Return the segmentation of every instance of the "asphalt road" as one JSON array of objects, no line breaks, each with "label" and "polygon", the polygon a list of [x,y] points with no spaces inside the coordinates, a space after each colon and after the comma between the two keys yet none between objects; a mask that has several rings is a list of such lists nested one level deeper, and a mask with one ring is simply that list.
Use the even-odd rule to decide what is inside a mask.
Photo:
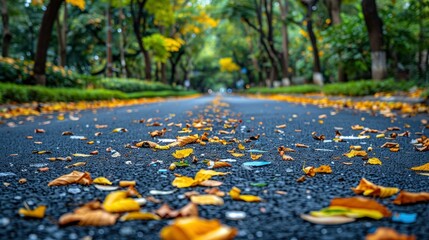
[{"label": "asphalt road", "polygon": [[[171,122],[185,124],[201,117],[213,120],[214,128],[210,135],[228,139],[232,137],[242,140],[260,134],[260,139],[243,145],[247,148],[267,151],[260,160],[271,161],[271,165],[250,169],[242,167],[243,162],[252,161],[247,152],[245,157],[235,158],[227,152],[238,144],[224,145],[209,142],[206,146],[195,144],[186,146],[194,148],[194,154],[200,161],[185,168],[178,168],[173,172],[192,177],[199,169],[208,167],[201,161],[230,158],[238,159],[231,168],[218,171],[230,171],[230,175],[215,178],[225,183],[219,188],[227,193],[234,186],[242,189],[243,193],[261,196],[265,201],[258,203],[237,202],[225,195],[223,206],[199,206],[200,217],[209,219],[218,218],[225,224],[239,229],[237,239],[362,239],[370,232],[381,226],[391,227],[402,233],[413,234],[419,239],[428,239],[429,225],[429,204],[398,206],[392,204],[393,198],[377,199],[394,212],[417,213],[417,221],[411,224],[397,223],[388,218],[380,220],[361,219],[353,223],[331,226],[313,224],[300,219],[300,214],[326,207],[333,197],[351,197],[356,195],[349,188],[357,186],[362,177],[380,185],[394,187],[414,192],[429,191],[428,177],[416,174],[409,168],[427,163],[429,159],[429,152],[416,152],[410,141],[418,137],[415,133],[424,131],[421,120],[429,117],[421,115],[415,117],[391,119],[348,110],[336,111],[331,108],[319,108],[315,106],[304,106],[274,101],[250,99],[242,97],[224,96],[221,101],[230,105],[212,107],[213,96],[204,96],[199,98],[109,109],[90,110],[65,114],[65,120],[58,120],[58,114],[13,118],[0,125],[0,179],[1,183],[0,210],[0,239],[120,239],[159,239],[160,230],[171,222],[170,220],[117,222],[113,227],[85,227],[71,226],[60,228],[56,223],[60,216],[93,199],[104,199],[108,192],[99,190],[92,186],[73,185],[48,188],[48,182],[73,170],[89,172],[93,178],[103,175],[117,185],[119,180],[136,180],[138,191],[144,196],[149,196],[149,190],[175,190],[171,183],[175,177],[172,171],[163,172],[175,159],[170,154],[178,148],[155,152],[149,148],[129,149],[124,146],[140,140],[151,140],[148,132],[161,129]],[[370,139],[352,140],[342,143],[317,141],[312,138],[311,133],[324,134],[328,140],[335,137],[335,128],[340,128],[343,136],[357,135],[360,131],[351,130],[351,125],[359,124],[372,129],[384,130],[389,127],[397,126],[412,133],[410,137],[400,137],[392,141],[400,143],[400,152],[392,152],[380,146],[389,140],[378,138],[372,133]],[[350,145],[360,145],[365,149],[371,146],[374,150],[368,154],[382,160],[382,165],[367,165],[360,157],[350,159],[342,155],[349,150]],[[190,189],[180,189],[173,194],[155,197],[175,208],[180,208],[190,201],[181,194],[193,190],[203,193],[204,186]],[[333,174],[319,174],[299,184],[296,180],[303,175],[302,169],[304,163],[308,166],[331,165]],[[31,208],[40,205],[47,205],[46,217],[42,219],[27,219],[19,216],[18,209],[24,207],[25,201]],[[223,121],[229,118],[242,120],[234,135],[221,135],[217,132],[223,129]],[[77,153],[88,153],[97,149],[100,154],[87,158],[73,157],[72,162],[48,161],[48,157],[65,157]],[[297,149],[292,155],[294,161],[283,161],[276,151],[281,145]],[[227,211],[243,211],[247,216],[242,220],[230,220],[225,217]],[[171,125],[163,138],[172,139],[179,135],[180,128]],[[163,127],[150,127],[138,120],[151,118],[163,123]],[[88,140],[73,139],[69,136],[62,136],[63,131],[71,131],[76,136],[86,136]],[[162,205],[149,202],[143,209],[147,211],[153,211]],[[85,166],[68,169],[64,167],[79,161],[88,162]],[[105,150],[110,147],[122,155],[114,158]],[[276,125],[287,124],[282,133],[275,132]],[[127,128],[127,132],[112,133],[114,128]],[[310,148],[295,148],[296,143],[307,144]],[[41,155],[31,152],[44,150],[53,152]],[[37,172],[39,167],[50,167],[48,172]],[[44,129],[46,133],[35,133],[34,129]],[[155,160],[162,160],[162,164],[149,164]],[[28,180],[23,184],[17,183],[22,177]],[[324,113],[326,117],[321,124],[319,117]],[[107,128],[96,129],[97,125],[107,125]],[[192,134],[204,132],[193,129]],[[102,132],[101,136],[95,136],[95,132]],[[341,162],[353,162],[347,166]],[[94,140],[92,146],[86,143]],[[7,187],[2,183],[11,183]]]}]

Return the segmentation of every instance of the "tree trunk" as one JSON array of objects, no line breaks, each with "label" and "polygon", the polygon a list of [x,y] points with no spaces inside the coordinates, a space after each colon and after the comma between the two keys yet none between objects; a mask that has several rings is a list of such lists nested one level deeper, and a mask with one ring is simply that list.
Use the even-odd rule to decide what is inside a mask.
[{"label": "tree trunk", "polygon": [[106,7],[106,26],[107,30],[106,41],[106,59],[107,63],[106,72],[106,76],[110,78],[113,74],[113,70],[112,51],[112,24],[111,5],[111,0],[109,0]]},{"label": "tree trunk", "polygon": [[[341,24],[341,0],[329,0],[327,3],[329,11],[330,17],[334,26],[337,26]],[[337,70],[338,80],[340,82],[346,82],[347,80],[347,75],[345,71],[344,72],[344,67],[341,61],[341,53],[339,53],[339,61]]]},{"label": "tree trunk", "polygon": [[385,78],[387,74],[386,55],[383,44],[382,21],[378,15],[377,8],[375,0],[362,0],[361,4],[370,42],[371,52],[371,61],[372,78],[375,80],[381,80]]},{"label": "tree trunk", "polygon": [[160,79],[162,83],[167,84],[167,79],[166,72],[167,68],[166,67],[166,63],[161,63],[160,72]]},{"label": "tree trunk", "polygon": [[289,5],[288,0],[284,0],[284,4],[282,0],[278,0],[279,5],[280,5],[282,24],[282,29],[281,27],[282,35],[282,79],[283,85],[289,86],[291,83],[289,73],[289,48],[288,50],[289,45],[288,30],[287,17],[289,9]]},{"label": "tree trunk", "polygon": [[119,25],[121,30],[120,41],[120,54],[121,74],[124,79],[125,78],[129,75],[128,74],[125,57],[125,51],[126,39],[125,28],[123,24],[123,20],[125,19],[125,16],[123,12],[123,8],[121,6],[119,9]]},{"label": "tree trunk", "polygon": [[67,66],[66,65],[66,58],[67,54],[66,50],[67,44],[66,46],[67,34],[67,19],[68,15],[67,8],[67,3],[65,3],[64,6],[63,18],[61,22],[60,17],[58,14],[57,19],[57,25],[58,45],[58,56],[59,54],[58,64],[63,67]]},{"label": "tree trunk", "polygon": [[302,1],[305,5],[307,9],[306,18],[307,25],[307,29],[310,39],[312,47],[313,53],[313,82],[318,85],[323,85],[323,76],[321,72],[321,67],[318,48],[317,45],[317,40],[313,30],[312,21],[312,11],[313,6],[318,2],[313,0],[304,1],[302,0]]},{"label": "tree trunk", "polygon": [[59,10],[63,1],[64,0],[50,0],[42,19],[38,40],[36,54],[33,71],[34,73],[34,80],[37,85],[46,85],[46,77],[45,72],[47,56],[47,51],[49,47],[53,26]]},{"label": "tree trunk", "polygon": [[134,8],[134,0],[131,0],[130,5],[131,9],[131,13],[133,20],[133,26],[134,32],[136,36],[139,47],[144,56],[145,68],[145,79],[147,80],[151,80],[151,58],[150,54],[145,47],[143,43],[142,35],[141,26],[145,29],[146,19],[143,12],[144,11],[144,7],[147,2],[147,0],[136,0],[137,10],[137,12]]},{"label": "tree trunk", "polygon": [[8,57],[9,53],[9,49],[10,43],[12,39],[12,34],[10,33],[9,24],[9,18],[7,4],[6,0],[1,0],[2,7],[1,11],[3,26],[3,33],[2,52],[2,56],[4,57]]}]

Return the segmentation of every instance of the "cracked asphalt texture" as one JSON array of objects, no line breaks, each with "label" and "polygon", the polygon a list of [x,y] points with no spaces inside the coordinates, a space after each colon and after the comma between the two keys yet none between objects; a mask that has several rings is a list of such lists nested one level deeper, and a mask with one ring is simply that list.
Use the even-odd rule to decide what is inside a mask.
[{"label": "cracked asphalt texture", "polygon": [[[251,161],[249,154],[237,159],[232,168],[217,169],[232,174],[212,179],[224,182],[220,189],[227,192],[234,186],[240,188],[244,194],[258,195],[265,200],[260,203],[235,202],[227,195],[223,206],[199,206],[200,217],[209,219],[218,218],[224,224],[238,228],[238,239],[363,239],[370,232],[381,226],[387,226],[405,234],[414,234],[419,239],[427,239],[429,230],[429,204],[398,206],[391,204],[394,197],[378,200],[394,212],[417,213],[417,221],[412,224],[397,223],[388,218],[380,220],[360,219],[353,223],[332,226],[312,224],[301,219],[299,215],[328,206],[333,197],[351,197],[356,195],[349,188],[357,186],[362,177],[382,186],[395,187],[409,191],[429,191],[428,177],[416,174],[409,168],[429,162],[428,152],[417,152],[410,142],[419,136],[414,133],[425,131],[421,121],[429,116],[423,115],[407,118],[392,119],[348,110],[336,111],[331,108],[320,108],[308,105],[304,106],[277,101],[259,100],[233,96],[223,96],[219,99],[230,106],[216,106],[217,112],[213,112],[212,103],[215,96],[203,96],[198,98],[108,109],[89,110],[73,113],[74,120],[69,119],[70,113],[66,113],[63,122],[57,119],[58,113],[31,117],[18,117],[4,121],[16,123],[16,127],[11,127],[6,124],[0,124],[0,179],[1,183],[0,226],[0,239],[127,239],[159,239],[159,231],[172,220],[118,222],[112,227],[88,227],[70,226],[62,228],[55,225],[60,216],[93,199],[103,200],[108,193],[91,186],[76,185],[48,187],[48,182],[73,170],[89,172],[93,179],[102,175],[116,184],[121,180],[137,180],[136,189],[144,196],[149,196],[149,190],[172,190],[173,172],[162,172],[175,160],[170,154],[179,148],[156,152],[147,148],[133,149],[125,148],[126,144],[151,139],[147,132],[163,129],[169,123],[190,123],[200,116],[214,120],[215,126],[209,137],[217,136],[221,138],[234,137],[241,140],[260,134],[260,140],[244,143],[244,147],[267,151],[259,161],[270,161],[271,165],[249,169],[241,167],[243,162]],[[397,126],[412,133],[410,137],[400,137],[392,141],[400,143],[400,152],[393,153],[380,146],[389,140],[377,138],[372,133],[370,139],[348,140],[344,143],[315,141],[310,134],[314,131],[331,139],[335,136],[334,127],[341,127],[343,136],[356,135],[360,132],[350,129],[356,123],[372,129],[384,130],[388,127]],[[208,167],[201,161],[208,159],[234,158],[226,151],[235,148],[237,144],[224,145],[209,142],[205,147],[198,144],[185,146],[194,148],[194,154],[200,161],[186,168],[177,168],[174,172],[192,177],[199,169]],[[365,149],[371,145],[374,150],[368,155],[380,158],[384,165],[368,165],[359,157],[349,159],[342,155],[349,150],[350,145],[360,145]],[[174,208],[180,208],[190,201],[181,194],[194,190],[204,193],[204,187],[180,189],[172,195],[154,196]],[[47,205],[46,217],[42,219],[28,219],[18,216],[18,209],[24,207],[24,201],[32,208],[39,205]],[[301,183],[295,181],[303,175],[302,168],[305,162],[305,166],[331,165],[333,174],[319,174]],[[229,118],[241,119],[242,123],[238,126],[234,135],[221,135],[216,133],[223,128],[223,121]],[[48,161],[48,157],[65,157],[75,153],[88,153],[97,149],[100,154],[87,158],[73,157],[72,162]],[[281,145],[296,149],[295,153],[288,153],[296,160],[282,161],[276,150]],[[225,217],[226,211],[245,211],[247,215],[244,220],[230,220]],[[155,118],[165,126],[159,127],[149,127],[137,120]],[[74,135],[88,137],[87,141],[72,139],[68,136],[62,136],[63,131],[72,131]],[[179,128],[172,126],[163,138],[176,138]],[[146,212],[155,210],[162,205],[149,202],[143,208]],[[69,169],[64,167],[79,161],[87,162],[86,166]],[[121,156],[113,159],[106,149],[114,148]],[[33,150],[47,150],[53,153],[46,155],[32,154]],[[276,125],[287,124],[282,133],[275,133]],[[126,128],[128,132],[112,133],[113,128]],[[296,143],[308,144],[311,148],[295,148]],[[49,172],[37,172],[42,165],[50,168]],[[323,114],[328,115],[321,125],[318,117]],[[33,133],[36,128],[46,129],[46,133]],[[251,186],[251,183],[267,183],[264,187]],[[19,178],[26,178],[28,183],[18,184]],[[109,126],[103,129],[95,129],[96,124]],[[149,164],[154,160],[162,160],[163,164]],[[96,141],[92,146],[85,143],[91,140]],[[195,129],[191,134],[204,133]],[[100,136],[93,136],[97,132],[103,132]],[[315,149],[328,149],[333,151],[321,151]],[[350,166],[341,162],[353,162]],[[287,194],[279,194],[275,191],[282,191]],[[4,182],[11,183],[6,188]],[[32,135],[34,139],[25,139]],[[405,129],[407,123],[411,127]]]}]

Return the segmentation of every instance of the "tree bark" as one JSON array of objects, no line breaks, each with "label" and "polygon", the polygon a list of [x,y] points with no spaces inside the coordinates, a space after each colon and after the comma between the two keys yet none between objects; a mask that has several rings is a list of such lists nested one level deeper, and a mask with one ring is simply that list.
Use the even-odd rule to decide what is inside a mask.
[{"label": "tree bark", "polygon": [[[147,0],[131,0],[130,5],[131,9],[131,13],[133,20],[133,26],[134,32],[136,36],[139,47],[144,56],[145,68],[145,79],[147,80],[151,80],[151,57],[149,52],[145,47],[143,41],[143,37],[142,33],[141,28],[145,31],[146,18],[144,15],[144,7],[147,2]],[[135,9],[135,4],[137,5],[137,9]]]},{"label": "tree bark", "polygon": [[282,27],[281,29],[282,33],[282,78],[283,84],[287,86],[291,84],[289,73],[289,46],[288,27],[287,18],[289,9],[289,5],[288,0],[278,0],[278,2],[280,6],[281,13]]},{"label": "tree bark", "polygon": [[382,30],[383,26],[382,21],[378,15],[377,8],[375,0],[362,0],[361,4],[370,42],[371,54],[371,66],[372,78],[375,80],[381,80],[385,78],[387,74],[386,55],[384,48],[383,41],[383,35]]},{"label": "tree bark", "polygon": [[67,54],[66,50],[67,44],[67,20],[68,14],[67,7],[67,3],[65,3],[64,6],[63,18],[61,22],[60,17],[58,14],[57,19],[57,25],[58,45],[58,53],[59,57],[58,62],[60,66],[65,67],[66,65],[66,58]]},{"label": "tree bark", "polygon": [[125,51],[126,39],[125,28],[123,24],[123,20],[125,19],[125,14],[124,16],[122,5],[119,9],[119,23],[121,31],[120,40],[120,56],[121,74],[123,78],[129,77],[128,76],[128,72],[125,57]]},{"label": "tree bark", "polygon": [[106,58],[107,62],[106,69],[106,76],[110,78],[113,74],[113,70],[112,51],[112,24],[111,5],[111,0],[109,0],[106,7],[106,26],[107,30],[106,41]]},{"label": "tree bark", "polygon": [[53,26],[59,10],[63,1],[64,0],[50,0],[42,19],[38,40],[36,54],[33,71],[34,75],[35,84],[40,85],[46,85],[46,77],[45,72],[47,56],[47,51],[49,47]]},{"label": "tree bark", "polygon": [[307,29],[310,39],[312,47],[313,53],[313,82],[318,85],[323,85],[323,76],[321,72],[321,67],[318,48],[317,45],[317,40],[313,30],[312,19],[313,6],[315,6],[317,2],[317,0],[301,0],[301,2],[305,5],[307,9],[306,14]]},{"label": "tree bark", "polygon": [[8,57],[9,53],[9,49],[10,43],[12,39],[12,34],[10,33],[9,24],[9,18],[7,4],[6,0],[1,0],[2,7],[1,12],[3,25],[3,29],[2,56],[4,57]]}]

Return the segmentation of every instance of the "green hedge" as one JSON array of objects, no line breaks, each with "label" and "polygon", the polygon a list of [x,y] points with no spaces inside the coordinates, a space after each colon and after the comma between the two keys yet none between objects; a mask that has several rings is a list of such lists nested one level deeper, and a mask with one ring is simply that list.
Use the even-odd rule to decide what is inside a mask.
[{"label": "green hedge", "polygon": [[170,97],[187,96],[195,94],[197,94],[197,92],[195,91],[171,91],[166,90],[168,91],[151,91],[141,92],[131,93],[127,94],[127,95],[129,99],[144,98],[164,97]]},{"label": "green hedge", "polygon": [[148,91],[156,91],[175,90],[171,86],[161,83],[157,82],[153,82],[135,79],[108,78],[104,78],[100,80],[100,87],[106,89],[122,91],[122,92],[129,93]]},{"label": "green hedge", "polygon": [[117,91],[99,89],[91,90],[87,90],[68,88],[51,88],[36,86],[27,86],[12,84],[4,83],[0,83],[0,103],[12,103],[10,102],[22,103],[35,101],[40,102],[62,102],[87,101],[102,100],[119,99],[123,99],[127,98],[127,95],[121,92]]},{"label": "green hedge", "polygon": [[363,80],[343,83],[339,83],[327,84],[322,87],[314,85],[303,85],[286,87],[274,88],[252,88],[246,91],[249,93],[274,94],[294,94],[317,93],[322,92],[327,95],[361,96],[372,95],[379,92],[384,92],[407,91],[412,87],[416,85],[414,81],[396,81],[392,79],[382,80],[384,81]]}]

